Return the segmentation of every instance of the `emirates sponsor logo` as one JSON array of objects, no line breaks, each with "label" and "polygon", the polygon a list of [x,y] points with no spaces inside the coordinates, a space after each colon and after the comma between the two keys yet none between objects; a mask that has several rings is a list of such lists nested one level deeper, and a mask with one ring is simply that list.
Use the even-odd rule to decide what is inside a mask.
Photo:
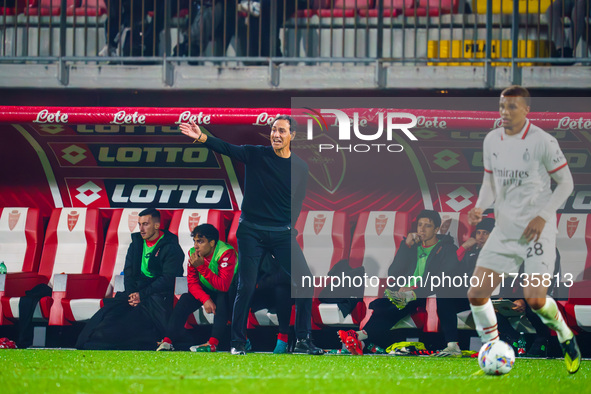
[{"label": "emirates sponsor logo", "polygon": [[579,219],[576,218],[576,217],[572,217],[567,220],[567,234],[569,238],[572,238],[576,232],[579,223]]},{"label": "emirates sponsor logo", "polygon": [[375,228],[378,235],[381,235],[386,226],[388,219],[384,214],[382,214],[375,218]]},{"label": "emirates sponsor logo", "polygon": [[40,124],[49,123],[68,123],[68,114],[62,113],[58,109],[58,111],[54,113],[50,113],[46,108],[38,113],[36,118],[32,123],[42,123]]},{"label": "emirates sponsor logo", "polygon": [[322,230],[326,221],[326,217],[322,214],[320,214],[316,216],[315,215],[313,225],[315,234],[318,235]]},{"label": "emirates sponsor logo", "polygon": [[572,118],[565,116],[559,120],[558,127],[554,130],[591,130],[591,119],[585,119],[581,117],[577,119]]},{"label": "emirates sponsor logo", "polygon": [[195,227],[198,226],[201,218],[199,214],[200,213],[195,212],[193,213],[191,213],[188,217],[188,221],[189,231],[192,232]]},{"label": "emirates sponsor logo", "polygon": [[502,119],[501,118],[497,118],[499,119],[496,119],[494,123],[493,128],[494,129],[501,127],[502,123]]},{"label": "emirates sponsor logo", "polygon": [[196,123],[197,124],[210,124],[211,120],[211,115],[204,115],[202,111],[198,114],[193,114],[189,111],[185,111],[180,114],[178,120],[174,123],[176,124],[187,123],[192,121]]},{"label": "emirates sponsor logo", "polygon": [[452,219],[449,215],[444,215],[442,218],[442,222],[440,226],[440,230],[439,233],[442,234],[447,234],[451,225]]},{"label": "emirates sponsor logo", "polygon": [[132,211],[128,216],[128,225],[129,231],[133,233],[136,228],[137,228],[138,224],[138,218],[139,212],[137,211]]},{"label": "emirates sponsor logo", "polygon": [[123,109],[115,114],[113,120],[109,123],[118,125],[129,124],[145,124],[146,115],[140,115],[137,111],[132,114],[128,114]]},{"label": "emirates sponsor logo", "polygon": [[75,211],[72,211],[68,213],[67,222],[68,228],[70,232],[75,228],[79,218],[79,212]]},{"label": "emirates sponsor logo", "polygon": [[13,231],[19,220],[21,215],[20,211],[16,210],[13,210],[13,211],[9,213],[8,222],[10,232],[11,231]]}]

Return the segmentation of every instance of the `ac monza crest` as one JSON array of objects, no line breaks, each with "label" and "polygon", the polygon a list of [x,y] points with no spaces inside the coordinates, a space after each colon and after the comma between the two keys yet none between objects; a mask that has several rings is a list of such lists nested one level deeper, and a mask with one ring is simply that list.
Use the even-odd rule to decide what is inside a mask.
[{"label": "ac monza crest", "polygon": [[579,223],[579,219],[576,218],[576,217],[572,217],[567,220],[567,234],[569,238],[572,238],[574,235],[577,229]]},{"label": "ac monza crest", "polygon": [[383,231],[387,223],[388,219],[384,214],[377,216],[375,220],[375,225],[376,233],[380,236]]},{"label": "ac monza crest", "polygon": [[130,231],[132,233],[138,224],[138,218],[139,212],[135,211],[134,211],[130,213],[128,217],[128,227]]},{"label": "ac monza crest", "polygon": [[452,220],[450,216],[445,215],[442,219],[442,223],[441,224],[439,233],[444,235],[447,234],[451,225]]},{"label": "ac monza crest", "polygon": [[326,217],[322,214],[320,214],[314,217],[314,231],[317,236],[321,231],[326,221]]},{"label": "ac monza crest", "polygon": [[13,210],[13,211],[9,213],[8,223],[9,225],[9,230],[11,231],[14,229],[18,222],[20,218],[21,213],[17,210]]},{"label": "ac monza crest", "polygon": [[192,232],[195,227],[199,225],[200,219],[201,219],[199,213],[195,212],[193,213],[191,213],[188,217],[188,221],[189,231]]},{"label": "ac monza crest", "polygon": [[75,211],[72,211],[68,213],[68,215],[67,222],[69,231],[72,232],[75,227],[78,221],[79,217],[79,212]]}]

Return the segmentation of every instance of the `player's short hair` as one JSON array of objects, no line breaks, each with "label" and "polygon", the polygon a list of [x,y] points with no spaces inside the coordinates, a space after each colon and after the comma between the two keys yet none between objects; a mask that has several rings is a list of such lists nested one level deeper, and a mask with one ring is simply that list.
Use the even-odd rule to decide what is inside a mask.
[{"label": "player's short hair", "polygon": [[418,214],[417,219],[416,217],[417,222],[422,218],[426,218],[431,220],[436,228],[439,228],[441,224],[441,218],[438,212],[437,212],[433,210],[423,210]]},{"label": "player's short hair", "polygon": [[208,223],[204,223],[195,227],[191,233],[192,238],[199,237],[203,237],[210,241],[215,241],[216,245],[219,240],[219,233],[218,229],[214,226]]},{"label": "player's short hair", "polygon": [[159,223],[161,218],[160,212],[154,208],[147,208],[140,212],[138,216],[141,217],[150,215],[154,221]]},{"label": "player's short hair", "polygon": [[297,128],[297,124],[296,120],[289,115],[279,115],[274,119],[273,124],[278,120],[286,120],[289,122],[290,126],[290,133],[291,133],[295,132]]},{"label": "player's short hair", "polygon": [[525,100],[527,106],[531,106],[531,96],[528,90],[525,88],[521,86],[517,85],[513,85],[501,91],[501,96],[504,97],[523,97]]}]

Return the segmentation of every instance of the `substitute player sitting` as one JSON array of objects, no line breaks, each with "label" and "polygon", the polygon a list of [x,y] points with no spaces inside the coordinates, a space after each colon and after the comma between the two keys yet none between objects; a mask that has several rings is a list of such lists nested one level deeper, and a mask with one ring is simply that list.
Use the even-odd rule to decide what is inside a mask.
[{"label": "substitute player sitting", "polygon": [[[556,224],[556,211],[573,190],[573,180],[565,158],[555,138],[530,122],[527,116],[530,110],[530,94],[524,87],[512,86],[501,92],[499,108],[503,126],[488,133],[483,143],[484,178],[476,206],[469,213],[469,219],[472,225],[482,221],[482,212],[494,202],[496,225],[480,254],[473,275],[480,279],[479,284],[470,288],[468,294],[476,327],[483,342],[495,341],[499,339],[496,316],[490,298],[493,291],[501,282],[503,273],[519,273],[520,264],[524,264],[525,281],[523,290],[526,301],[546,325],[556,331],[562,348],[568,372],[573,374],[579,369],[581,354],[573,333],[566,324],[554,300],[547,296],[547,289],[551,282],[555,264]],[[553,192],[550,187],[550,177],[558,184]]]}]

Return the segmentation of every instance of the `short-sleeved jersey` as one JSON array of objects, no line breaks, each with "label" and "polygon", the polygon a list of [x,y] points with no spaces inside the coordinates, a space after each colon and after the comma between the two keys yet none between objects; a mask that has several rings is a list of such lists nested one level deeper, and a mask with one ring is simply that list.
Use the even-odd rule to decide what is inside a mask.
[{"label": "short-sleeved jersey", "polygon": [[[507,238],[519,239],[530,221],[537,216],[549,199],[552,193],[550,185],[550,174],[568,165],[566,159],[555,138],[527,120],[525,126],[518,134],[510,136],[505,133],[504,128],[497,128],[488,133],[484,140],[483,151],[483,158],[485,171],[492,174],[495,191],[495,211],[496,225]],[[555,216],[549,225],[555,226]]]}]

